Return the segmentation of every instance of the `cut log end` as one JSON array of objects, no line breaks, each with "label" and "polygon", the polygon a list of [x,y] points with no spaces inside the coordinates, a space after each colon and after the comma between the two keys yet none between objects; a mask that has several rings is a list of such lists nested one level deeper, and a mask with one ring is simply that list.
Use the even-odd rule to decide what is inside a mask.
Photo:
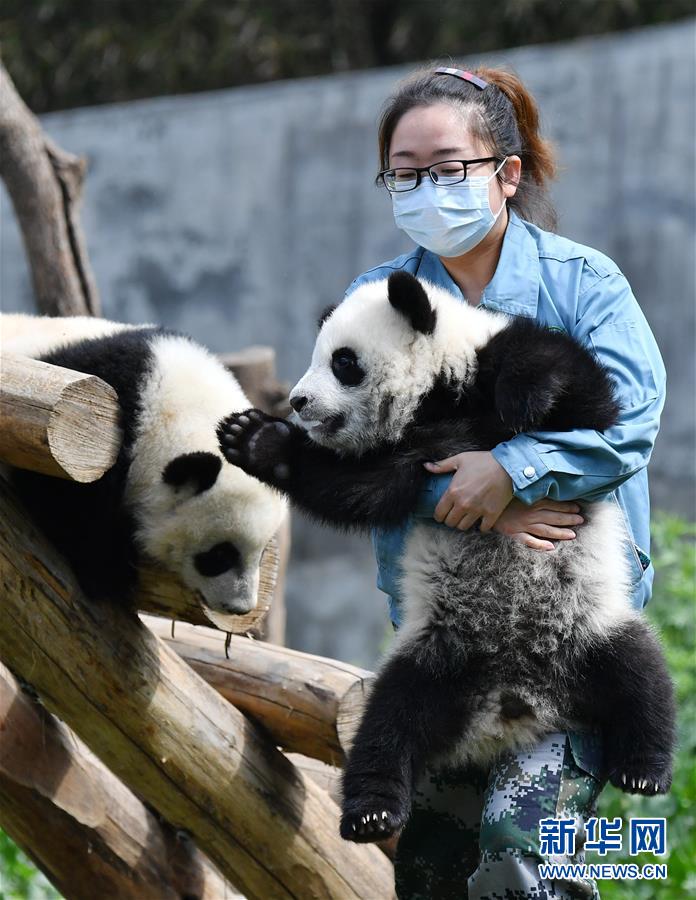
[{"label": "cut log end", "polygon": [[122,433],[119,423],[120,417],[117,394],[113,388],[95,376],[86,376],[67,385],[52,412],[47,428],[48,444],[52,457],[70,479],[83,483],[94,481],[115,464],[122,441]]},{"label": "cut log end", "polygon": [[2,376],[0,387],[0,460],[14,466],[83,483],[97,480],[115,463],[121,445],[120,410],[116,391],[107,383],[96,377],[19,355],[3,352],[1,360]]}]

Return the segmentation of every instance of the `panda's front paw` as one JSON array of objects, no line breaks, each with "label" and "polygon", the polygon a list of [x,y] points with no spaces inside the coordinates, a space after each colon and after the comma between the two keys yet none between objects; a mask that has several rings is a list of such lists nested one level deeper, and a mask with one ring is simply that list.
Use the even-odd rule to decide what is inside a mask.
[{"label": "panda's front paw", "polygon": [[252,409],[239,413],[235,413],[227,417],[220,422],[217,429],[220,450],[229,462],[240,467],[249,474],[262,480],[281,485],[290,477],[290,464],[289,455],[292,426],[283,420],[269,415],[257,409]]},{"label": "panda's front paw", "polygon": [[367,797],[363,799],[344,803],[343,813],[340,825],[340,834],[343,839],[363,843],[385,840],[402,829],[406,822],[410,811],[409,807],[402,803],[378,797],[371,798]]}]

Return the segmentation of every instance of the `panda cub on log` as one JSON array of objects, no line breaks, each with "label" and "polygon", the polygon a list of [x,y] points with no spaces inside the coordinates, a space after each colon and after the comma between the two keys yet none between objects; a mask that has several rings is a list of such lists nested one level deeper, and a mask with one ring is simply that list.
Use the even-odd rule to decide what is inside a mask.
[{"label": "panda cub on log", "polygon": [[[412,789],[426,762],[489,764],[501,750],[530,746],[545,733],[599,725],[603,731],[605,772],[612,784],[630,793],[665,793],[670,787],[674,731],[673,691],[660,645],[641,615],[630,607],[625,542],[628,536],[615,502],[585,504],[576,540],[560,542],[554,551],[539,552],[496,532],[462,531],[419,518],[409,530],[402,565],[403,623],[380,667],[344,770],[342,836],[353,841],[376,841],[402,828],[410,811]],[[470,306],[404,272],[394,272],[389,279],[360,286],[323,319],[309,369],[291,393],[291,403],[304,427],[252,410],[226,418],[218,432],[226,459],[287,494],[300,509],[339,527],[395,527],[408,518],[427,473],[422,464],[467,450],[488,450],[517,433],[536,430],[605,429],[615,421],[619,411],[607,371],[577,341],[522,318],[513,318]]]},{"label": "panda cub on log", "polygon": [[191,589],[200,592],[205,615],[220,628],[232,630],[232,616],[246,613],[256,607],[261,556],[280,524],[286,503],[280,494],[235,467],[225,465],[217,445],[216,426],[232,405],[241,411],[250,405],[235,378],[214,355],[185,335],[154,326],[129,325],[90,317],[54,318],[5,313],[0,319],[3,352],[12,352],[99,377],[116,389],[120,404],[123,441],[115,465],[98,480],[87,484],[10,468],[10,480],[37,523],[69,561],[84,592],[93,599],[124,603],[133,600],[140,561],[150,558],[175,574]]}]

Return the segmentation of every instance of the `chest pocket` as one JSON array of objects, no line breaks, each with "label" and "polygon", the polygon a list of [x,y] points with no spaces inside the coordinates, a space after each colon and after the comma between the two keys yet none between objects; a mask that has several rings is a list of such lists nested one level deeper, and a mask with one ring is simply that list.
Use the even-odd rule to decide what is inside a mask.
[{"label": "chest pocket", "polygon": [[655,398],[658,394],[657,380],[654,366],[651,357],[652,348],[647,345],[642,330],[635,321],[611,322],[600,326],[589,335],[592,347],[599,360],[609,369],[617,388],[617,399],[623,410]]}]

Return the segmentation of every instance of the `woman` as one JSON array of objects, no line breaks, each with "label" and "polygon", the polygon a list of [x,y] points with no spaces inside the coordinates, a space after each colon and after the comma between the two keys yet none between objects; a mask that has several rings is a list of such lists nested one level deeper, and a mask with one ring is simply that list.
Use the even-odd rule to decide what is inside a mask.
[{"label": "woman", "polygon": [[[654,338],[624,276],[610,258],[551,233],[556,220],[546,190],[555,168],[550,146],[539,136],[537,105],[517,77],[502,70],[437,68],[420,71],[405,81],[387,103],[379,125],[380,179],[390,192],[396,224],[419,245],[413,251],[362,274],[348,290],[401,268],[449,290],[466,302],[513,315],[529,316],[551,328],[564,330],[594,349],[615,379],[622,412],[619,423],[603,433],[588,430],[519,434],[488,452],[468,452],[425,465],[433,475],[414,512],[458,529],[496,530],[544,553],[554,548],[553,541],[573,539],[583,520],[576,500],[611,498],[622,509],[631,541],[628,546],[633,575],[633,601],[640,609],[650,597],[653,573],[649,558],[649,502],[646,470],[664,401],[665,372]],[[543,859],[539,820],[570,817],[576,821],[575,845],[557,849],[553,862],[582,862],[583,822],[591,816],[601,786],[601,747],[598,734],[552,734],[529,752],[504,755],[490,773],[456,770],[428,771],[419,783],[410,819],[400,837],[395,864],[398,898],[598,897],[596,885],[588,879],[546,882],[537,869]],[[404,531],[375,532],[380,587],[389,595],[393,627],[399,626],[398,574]]]}]

